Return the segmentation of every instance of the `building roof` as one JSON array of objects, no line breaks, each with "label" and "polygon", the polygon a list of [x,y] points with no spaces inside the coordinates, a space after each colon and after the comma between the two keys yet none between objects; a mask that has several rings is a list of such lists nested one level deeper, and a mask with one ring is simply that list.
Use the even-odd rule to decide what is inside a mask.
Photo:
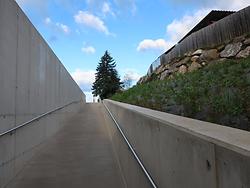
[{"label": "building roof", "polygon": [[207,26],[224,18],[236,12],[234,11],[224,11],[212,10],[209,14],[200,21],[194,28],[181,39],[178,43],[179,43],[185,39],[187,37],[193,33]]}]

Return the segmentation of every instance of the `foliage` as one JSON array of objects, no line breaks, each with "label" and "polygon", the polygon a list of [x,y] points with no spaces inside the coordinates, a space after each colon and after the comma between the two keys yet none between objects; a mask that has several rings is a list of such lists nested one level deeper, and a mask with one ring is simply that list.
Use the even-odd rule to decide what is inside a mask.
[{"label": "foliage", "polygon": [[211,62],[208,66],[196,71],[184,74],[180,74],[171,79],[167,79],[162,81],[156,80],[151,82],[136,86],[122,93],[116,94],[111,98],[115,100],[166,112],[184,116],[203,120],[225,125],[241,128],[246,130],[250,130],[250,58],[243,60],[228,60],[225,62]]},{"label": "foliage", "polygon": [[92,88],[93,92],[92,92],[94,96],[100,96],[101,99],[103,99],[107,98],[111,96],[119,90],[120,90],[121,86],[120,78],[119,78],[117,70],[115,69],[116,65],[115,61],[113,59],[108,51],[105,51],[105,54],[102,56],[100,61],[97,67],[95,77],[95,81],[93,84]]}]

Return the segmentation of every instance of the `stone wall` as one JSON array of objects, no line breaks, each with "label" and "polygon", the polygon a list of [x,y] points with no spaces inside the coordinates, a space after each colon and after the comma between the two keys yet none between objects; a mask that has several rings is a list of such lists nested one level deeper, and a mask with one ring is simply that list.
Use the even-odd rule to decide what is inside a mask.
[{"label": "stone wall", "polygon": [[148,71],[148,76],[161,64],[166,64],[171,63],[174,58],[181,57],[186,53],[193,50],[202,48],[214,47],[233,39],[234,38],[250,32],[250,6],[245,8],[218,21],[198,31],[193,33],[182,41],[178,43],[173,47],[166,53],[162,54],[156,61],[152,63]]},{"label": "stone wall", "polygon": [[186,74],[184,73],[195,71],[204,67],[212,63],[218,62],[222,62],[228,59],[236,59],[247,58],[250,54],[250,35],[243,35],[225,43],[213,48],[199,49],[185,53],[183,57],[173,59],[170,63],[161,65],[150,74],[143,77],[138,81],[138,84],[144,83],[150,81],[154,79],[164,80],[165,79],[174,77],[174,75],[179,74]]}]

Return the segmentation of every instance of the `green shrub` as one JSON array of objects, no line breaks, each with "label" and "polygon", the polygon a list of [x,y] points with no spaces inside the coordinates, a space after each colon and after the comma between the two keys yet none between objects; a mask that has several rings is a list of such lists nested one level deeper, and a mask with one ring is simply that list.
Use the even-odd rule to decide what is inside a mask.
[{"label": "green shrub", "polygon": [[118,101],[136,105],[179,115],[183,115],[189,117],[240,128],[247,130],[250,130],[250,58],[242,60],[228,60],[222,63],[212,63],[200,70],[189,73],[176,75],[173,79],[167,79],[162,81],[158,80],[153,80],[147,83],[135,86],[127,91],[114,95],[111,99]]}]

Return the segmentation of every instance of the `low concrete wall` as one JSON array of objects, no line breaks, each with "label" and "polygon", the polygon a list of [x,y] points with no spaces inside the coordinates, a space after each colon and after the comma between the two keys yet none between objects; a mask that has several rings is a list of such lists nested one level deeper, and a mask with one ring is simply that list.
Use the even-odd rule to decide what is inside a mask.
[{"label": "low concrete wall", "polygon": [[142,170],[133,155],[116,126],[114,122],[107,111],[104,106],[102,108],[106,123],[104,124],[109,126],[107,126],[107,128],[115,155],[120,169],[123,176],[123,180],[126,188],[152,188],[150,183],[144,174]]},{"label": "low concrete wall", "polygon": [[[187,188],[231,188],[250,187],[250,133],[245,131],[240,130],[200,121],[169,114],[109,100],[105,100],[104,102],[110,110],[118,122],[142,161],[151,175],[158,187]],[[131,177],[127,180],[132,184],[135,179]]]},{"label": "low concrete wall", "polygon": [[46,116],[23,127],[11,133],[0,137],[0,187],[2,188],[6,186],[21,170],[25,164],[33,156],[40,150],[44,142],[51,137],[63,127],[67,121],[70,121],[72,116],[76,114],[80,109],[80,107],[84,104],[83,101],[80,101],[67,106],[64,108]]}]

